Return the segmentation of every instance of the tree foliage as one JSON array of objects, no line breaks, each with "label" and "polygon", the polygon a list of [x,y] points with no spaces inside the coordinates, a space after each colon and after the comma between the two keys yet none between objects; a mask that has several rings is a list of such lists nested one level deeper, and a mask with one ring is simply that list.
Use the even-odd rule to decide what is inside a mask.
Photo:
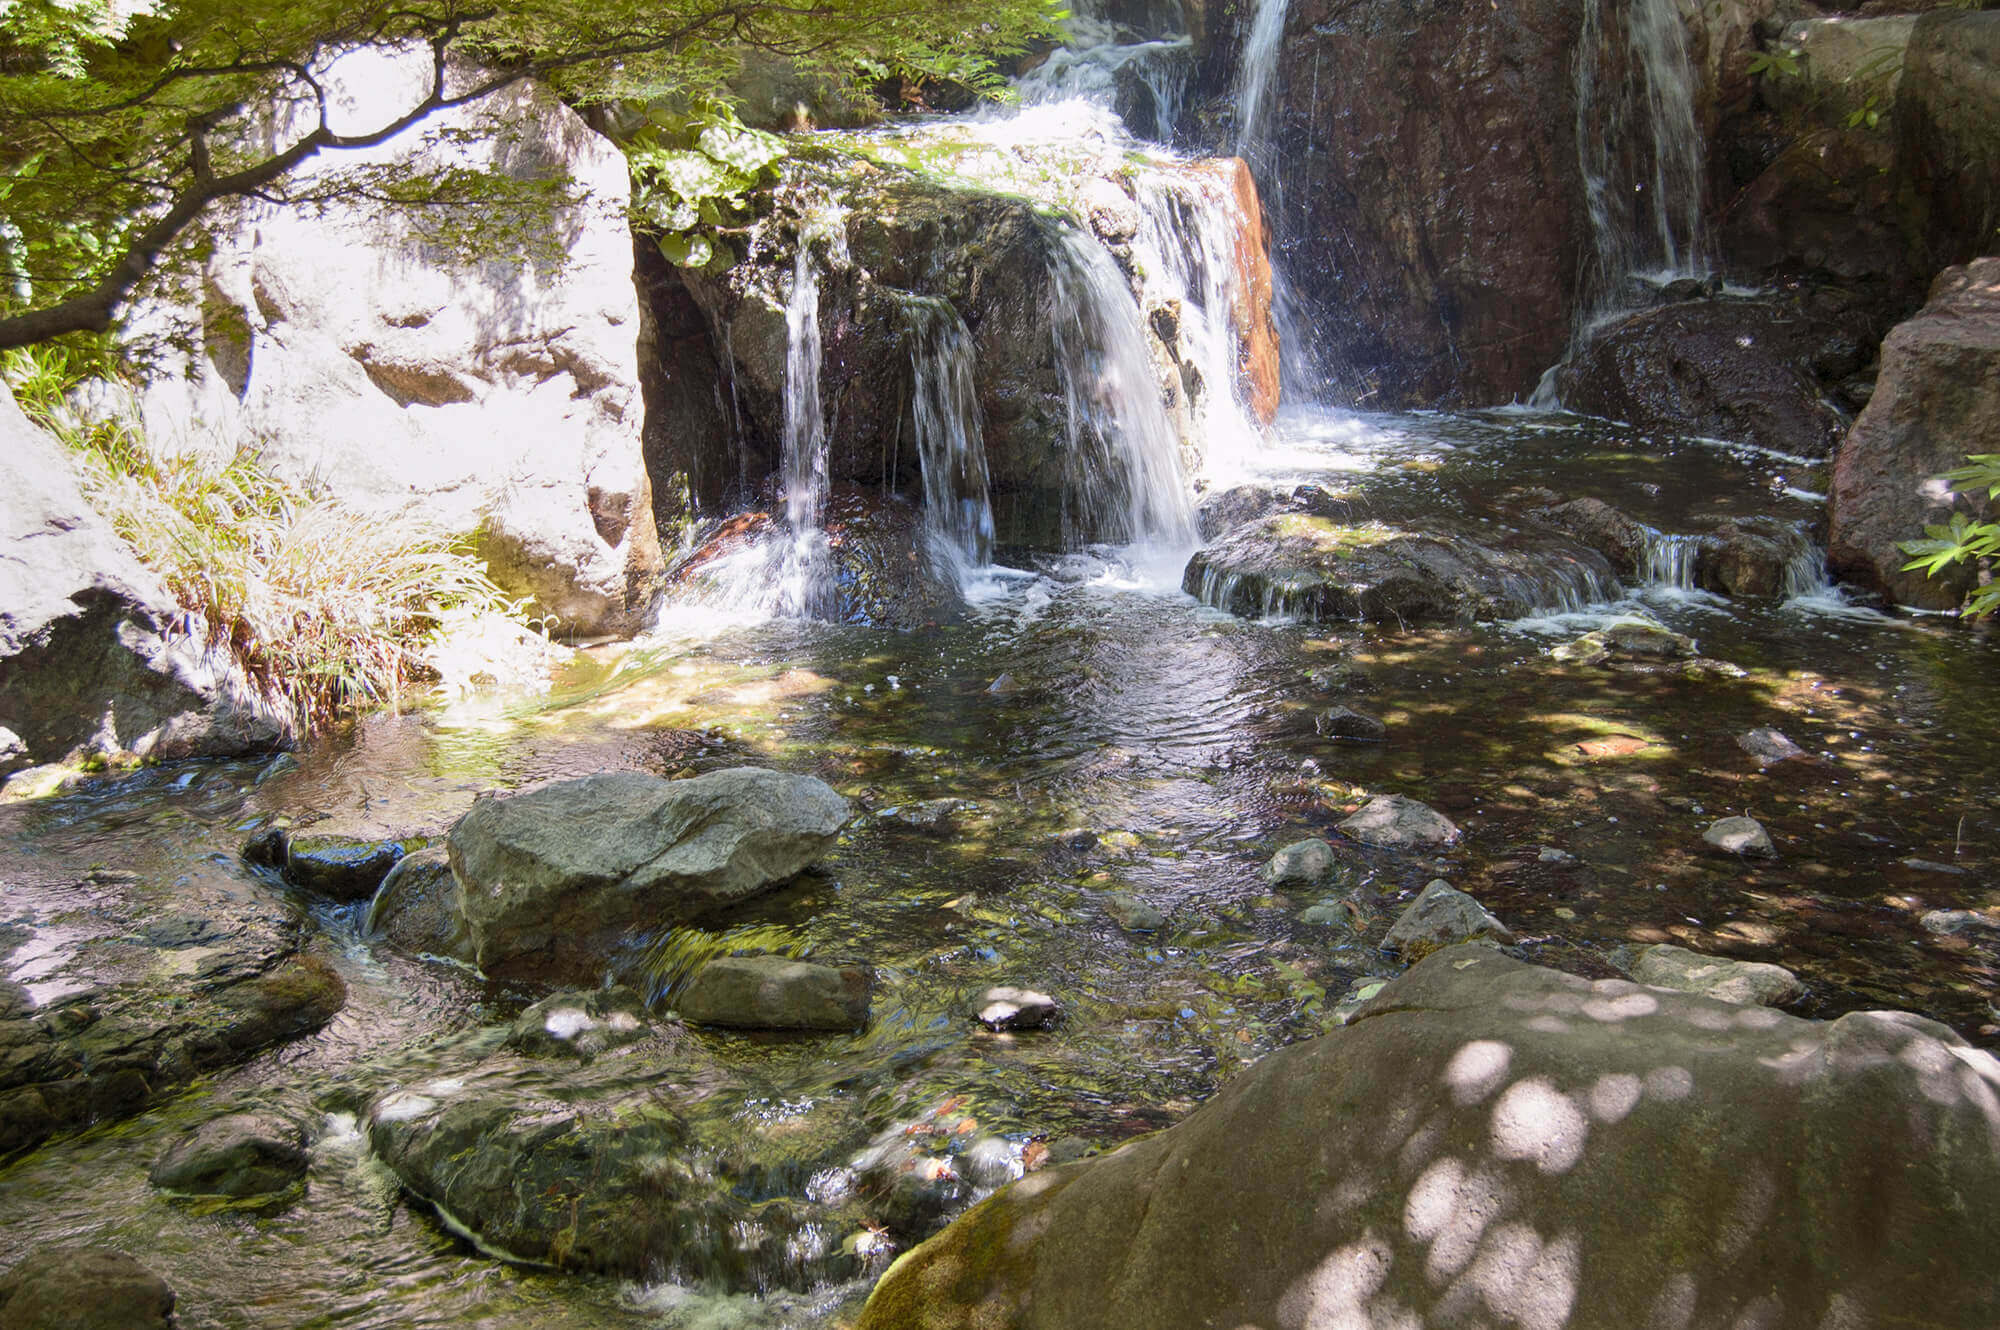
[{"label": "tree foliage", "polygon": [[[1975,564],[2000,558],[2000,522],[1977,520],[1956,511],[1945,524],[1927,526],[1925,538],[1901,543],[1901,550],[1912,557],[1904,567],[1906,571],[1920,570],[1933,578],[1960,562],[1971,561]],[[1944,479],[1963,494],[1985,489],[1987,501],[2000,500],[2000,453],[1969,455],[1967,465],[1946,474]],[[1984,617],[2000,609],[2000,581],[1990,581],[1971,590],[1962,612],[1971,617]]]},{"label": "tree foliage", "polygon": [[[548,82],[573,103],[727,104],[728,81],[747,50],[781,55],[815,76],[861,84],[890,70],[905,78],[998,86],[994,61],[1027,48],[1064,16],[1045,0],[608,0],[533,0],[501,6],[462,0],[0,0],[0,347],[26,345],[74,332],[104,332],[150,270],[188,245],[213,206],[233,198],[297,204],[287,181],[311,157],[379,144],[448,108],[471,105],[524,78]],[[321,76],[333,56],[356,45],[428,47],[434,76],[425,96],[357,129],[341,117]],[[419,190],[380,181],[384,203],[417,207]],[[736,146],[719,142],[688,148],[727,165]],[[662,160],[651,167],[657,181],[690,164]]]}]

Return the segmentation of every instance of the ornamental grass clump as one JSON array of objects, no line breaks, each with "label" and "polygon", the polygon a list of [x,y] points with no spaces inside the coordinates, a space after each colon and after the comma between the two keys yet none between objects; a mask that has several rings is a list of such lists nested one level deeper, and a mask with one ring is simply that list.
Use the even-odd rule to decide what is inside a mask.
[{"label": "ornamental grass clump", "polygon": [[474,611],[518,616],[518,609],[492,581],[465,539],[416,514],[387,519],[278,476],[248,450],[229,456],[154,452],[128,425],[80,419],[66,404],[77,361],[55,349],[10,353],[5,372],[25,413],[72,449],[85,494],[144,563],[157,573],[186,614],[184,628],[228,649],[251,682],[304,735],[348,711],[398,700],[411,686],[437,677],[427,655],[446,617]]}]

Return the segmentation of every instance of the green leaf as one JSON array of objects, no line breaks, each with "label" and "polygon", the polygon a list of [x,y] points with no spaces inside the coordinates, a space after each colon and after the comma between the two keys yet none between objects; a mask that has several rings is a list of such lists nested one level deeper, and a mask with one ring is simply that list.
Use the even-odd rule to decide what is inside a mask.
[{"label": "green leaf", "polygon": [[699,151],[748,178],[745,183],[752,183],[762,171],[788,156],[790,152],[782,139],[775,135],[737,125],[712,124],[702,130],[697,141]]},{"label": "green leaf", "polygon": [[662,235],[657,242],[661,254],[671,263],[681,267],[700,268],[706,267],[714,257],[714,248],[708,236],[698,233]]}]

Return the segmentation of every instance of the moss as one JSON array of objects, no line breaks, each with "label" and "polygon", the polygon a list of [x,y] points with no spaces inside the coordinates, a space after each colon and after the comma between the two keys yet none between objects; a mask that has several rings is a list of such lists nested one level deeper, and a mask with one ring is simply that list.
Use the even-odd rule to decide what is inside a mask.
[{"label": "moss", "polygon": [[1019,1323],[1023,1294],[1032,1282],[1036,1245],[1017,1231],[1029,1208],[1043,1212],[1078,1174],[1073,1168],[1036,1176],[1000,1191],[921,1245],[902,1255],[889,1267],[868,1299],[854,1330],[1001,1330]]}]

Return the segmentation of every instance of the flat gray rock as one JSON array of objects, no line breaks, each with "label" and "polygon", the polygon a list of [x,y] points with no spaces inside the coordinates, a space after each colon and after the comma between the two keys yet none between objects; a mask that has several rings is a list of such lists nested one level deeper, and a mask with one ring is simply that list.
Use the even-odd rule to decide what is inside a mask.
[{"label": "flat gray rock", "polygon": [[1384,950],[1393,951],[1413,960],[1445,946],[1477,940],[1487,940],[1504,944],[1515,941],[1513,932],[1469,895],[1441,879],[1434,879],[1392,925],[1381,945]]},{"label": "flat gray rock", "polygon": [[1336,853],[1330,843],[1322,839],[1309,839],[1290,844],[1280,849],[1266,864],[1263,871],[1264,881],[1273,886],[1317,886],[1333,875],[1337,860]]},{"label": "flat gray rock", "polygon": [[1773,728],[1760,726],[1737,737],[1737,745],[1758,761],[1760,765],[1769,765],[1805,755],[1805,751],[1785,735]]},{"label": "flat gray rock", "polygon": [[837,967],[777,956],[724,957],[707,963],[693,975],[675,1005],[683,1018],[696,1024],[755,1029],[840,1031],[858,1029],[868,1022],[872,978],[867,968],[856,966]]},{"label": "flat gray rock", "polygon": [[1633,979],[1643,984],[1705,995],[1723,1001],[1747,1005],[1781,1006],[1805,995],[1805,987],[1792,972],[1774,964],[1731,960],[1704,955],[1678,946],[1662,944],[1647,947],[1639,953],[1631,971]]},{"label": "flat gray rock", "polygon": [[1424,849],[1450,847],[1461,838],[1460,829],[1450,820],[1421,802],[1398,795],[1383,795],[1375,797],[1355,813],[1338,824],[1340,830],[1352,839],[1371,846],[1394,849]]}]

